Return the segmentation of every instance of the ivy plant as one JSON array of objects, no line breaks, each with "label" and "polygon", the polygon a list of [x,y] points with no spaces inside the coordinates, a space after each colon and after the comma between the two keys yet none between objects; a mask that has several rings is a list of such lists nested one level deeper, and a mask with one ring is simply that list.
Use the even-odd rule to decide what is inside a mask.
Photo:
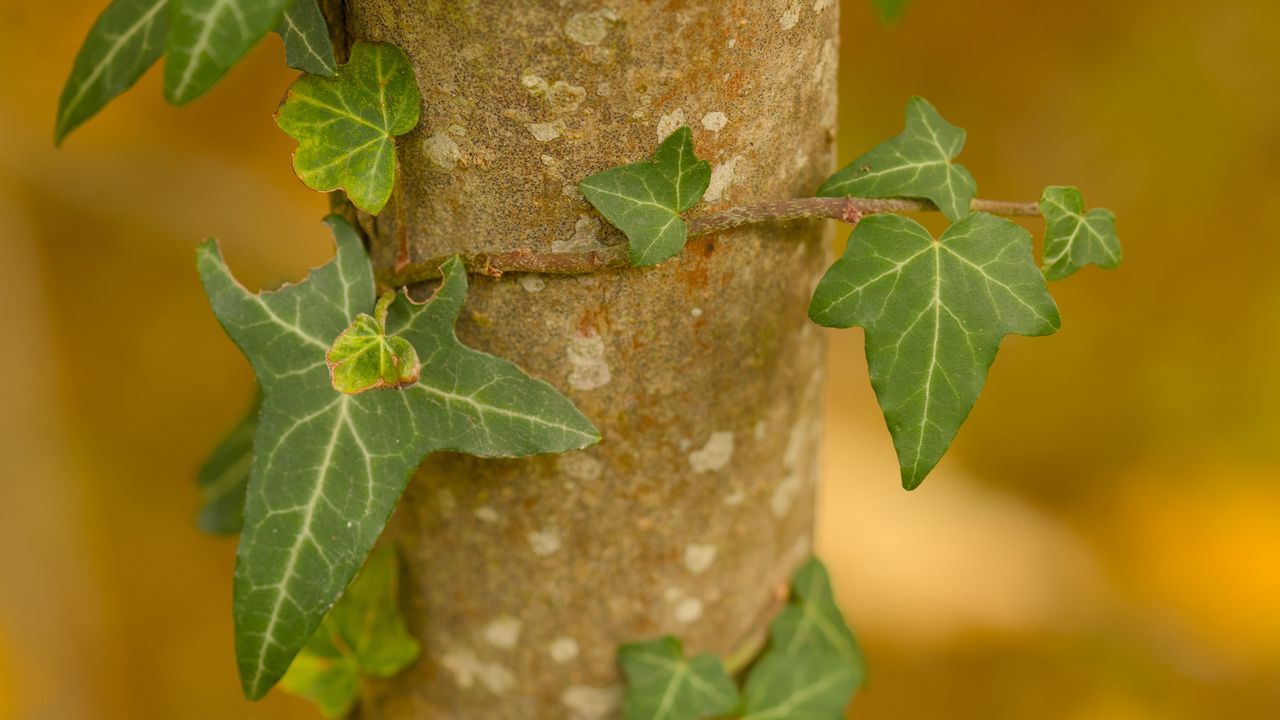
[{"label": "ivy plant", "polygon": [[[830,176],[810,197],[772,199],[745,206],[696,212],[711,180],[711,165],[696,154],[692,130],[681,126],[661,141],[651,158],[600,170],[577,183],[583,197],[628,239],[623,253],[457,256],[398,264],[380,289],[360,232],[343,216],[327,218],[337,243],[335,257],[301,281],[270,292],[251,293],[234,279],[213,240],[197,249],[197,268],[213,313],[253,367],[260,391],[249,412],[213,452],[199,473],[200,526],[211,533],[240,534],[234,588],[237,657],[244,694],[256,700],[276,685],[310,698],[331,718],[351,710],[363,677],[389,677],[420,653],[398,608],[395,547],[373,549],[413,471],[432,452],[448,450],[483,457],[519,457],[580,449],[602,440],[596,428],[564,395],[507,361],[464,346],[454,334],[472,273],[593,272],[604,267],[643,268],[679,257],[690,237],[722,232],[743,224],[825,217],[854,225],[844,252],[825,272],[813,293],[808,316],[821,326],[864,328],[871,381],[896,448],[903,487],[916,488],[943,457],[976,402],[1005,335],[1052,335],[1061,323],[1045,281],[1065,279],[1088,264],[1113,269],[1123,257],[1113,213],[1086,207],[1078,188],[1050,185],[1035,204],[980,199],[974,175],[957,162],[967,135],[916,96],[907,103],[905,128]],[[164,56],[164,96],[178,106],[202,96],[270,31],[281,35],[288,64],[305,72],[288,90],[275,119],[298,144],[293,167],[303,183],[320,192],[341,191],[353,207],[373,216],[385,210],[396,186],[396,140],[418,127],[424,102],[409,56],[391,44],[355,42],[340,65],[319,0],[113,0],[90,30],[59,99],[53,135],[58,144]],[[813,558],[795,572],[787,605],[771,623],[767,647],[738,684],[715,655],[685,656],[681,640],[669,636],[623,645],[617,659],[628,684],[623,709],[628,720],[836,720],[866,674],[863,657],[835,602],[825,568]],[[1037,266],[1031,233],[1001,216],[1044,217],[1044,258]],[[904,212],[941,212],[949,225],[937,238]],[[882,18],[897,19],[906,0],[876,0]],[[405,287],[426,278],[434,283],[430,297],[419,303]]]}]

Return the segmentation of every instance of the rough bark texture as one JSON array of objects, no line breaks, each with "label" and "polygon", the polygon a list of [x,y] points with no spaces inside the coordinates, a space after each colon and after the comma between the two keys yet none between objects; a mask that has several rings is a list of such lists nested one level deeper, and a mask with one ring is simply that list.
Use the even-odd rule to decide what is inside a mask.
[{"label": "rough bark texture", "polygon": [[[618,643],[674,632],[692,650],[747,657],[761,643],[793,567],[808,554],[812,530],[823,350],[821,334],[806,320],[807,301],[827,253],[822,223],[799,221],[736,230],[693,240],[683,255],[656,267],[564,277],[509,274],[498,280],[476,277],[459,332],[469,345],[507,357],[565,391],[605,434],[603,443],[584,452],[514,462],[433,456],[411,484],[392,527],[406,555],[405,608],[425,651],[414,668],[366,693],[363,718],[473,720],[597,720],[616,716],[621,693],[614,658]],[[837,10],[835,0],[416,0],[349,0],[345,25],[350,38],[395,42],[412,57],[425,101],[422,126],[399,144],[400,175],[394,200],[380,219],[363,218],[380,268],[455,252],[588,250],[624,242],[573,189],[577,180],[608,167],[648,157],[662,136],[683,122],[693,127],[697,151],[715,167],[705,209],[812,194],[833,165]]]}]

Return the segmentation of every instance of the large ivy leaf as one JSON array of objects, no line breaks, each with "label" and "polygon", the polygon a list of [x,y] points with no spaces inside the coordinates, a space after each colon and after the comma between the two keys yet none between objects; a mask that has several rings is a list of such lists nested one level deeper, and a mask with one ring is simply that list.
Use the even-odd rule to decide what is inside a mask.
[{"label": "large ivy leaf", "polygon": [[60,144],[67,134],[98,112],[111,100],[135,84],[141,75],[157,61],[163,52],[168,32],[168,0],[114,0],[93,25],[77,57],[60,97],[55,127],[55,143]]},{"label": "large ivy leaf", "polygon": [[235,534],[241,532],[245,495],[253,459],[253,441],[257,428],[262,396],[258,392],[249,411],[214,449],[199,471],[197,479],[201,502],[197,523],[202,531],[212,534]]},{"label": "large ivy leaf", "polygon": [[865,676],[865,660],[835,601],[826,570],[816,558],[811,558],[794,573],[789,604],[770,625],[770,644],[765,654],[750,672],[744,690],[745,720],[838,720]]},{"label": "large ivy leaf", "polygon": [[816,290],[808,313],[817,324],[833,327],[863,326],[866,332],[866,349],[871,379],[897,450],[904,488],[915,488],[940,459],[976,401],[1004,334],[1047,335],[1057,331],[1061,320],[1032,256],[1030,234],[1015,224],[984,213],[974,213],[949,228],[937,241],[917,222],[900,216],[878,215],[862,219],[851,235],[844,255],[825,273]]},{"label": "large ivy leaf", "polygon": [[624,701],[625,720],[700,720],[734,711],[738,704],[737,688],[726,672],[720,659],[712,654],[702,654],[690,659],[684,657],[681,641],[674,637],[668,636],[654,640],[624,645],[619,649],[619,661],[628,683],[628,689]]},{"label": "large ivy leaf", "polygon": [[1040,209],[1046,221],[1044,273],[1049,280],[1063,279],[1090,263],[1106,269],[1116,268],[1122,260],[1121,246],[1116,230],[1116,216],[1109,210],[1097,208],[1085,212],[1082,194],[1077,188],[1066,186],[1050,186],[1045,189],[1039,202]]},{"label": "large ivy leaf", "polygon": [[893,138],[881,143],[834,174],[818,189],[819,196],[886,198],[891,197],[921,198],[931,200],[953,223],[967,214],[976,192],[976,182],[966,168],[951,161],[963,150],[965,131],[945,121],[930,103],[919,97],[912,97],[907,106],[905,130]]},{"label": "large ivy leaf", "polygon": [[631,264],[635,266],[652,265],[680,253],[687,239],[687,227],[680,214],[700,202],[710,182],[710,164],[695,157],[690,128],[683,126],[664,139],[651,162],[639,162],[613,168],[584,179],[579,185],[581,192],[610,222],[628,237]]},{"label": "large ivy leaf", "polygon": [[282,37],[286,52],[286,61],[289,66],[313,75],[332,76],[336,71],[337,65],[328,26],[317,0],[295,0],[285,12],[276,30]]},{"label": "large ivy leaf", "polygon": [[173,0],[172,25],[168,40],[164,81],[165,98],[174,105],[183,105],[204,94],[219,80],[260,40],[273,28],[277,26],[290,0]]},{"label": "large ivy leaf", "polygon": [[393,45],[356,42],[348,63],[338,67],[334,77],[303,76],[294,83],[276,117],[280,129],[300,143],[294,157],[295,172],[309,187],[324,192],[342,188],[357,207],[373,215],[381,211],[391,195],[396,169],[394,137],[407,133],[418,124],[422,101],[411,65],[404,53]]},{"label": "large ivy leaf", "polygon": [[596,428],[550,385],[527,376],[510,362],[463,347],[452,331],[467,292],[466,271],[457,257],[442,265],[443,283],[430,301],[419,306],[401,294],[388,310],[387,332],[408,339],[423,360],[419,382],[406,388],[347,395],[333,390],[325,357],[331,343],[357,313],[368,311],[374,304],[375,288],[371,265],[357,234],[344,219],[329,218],[337,240],[337,257],[296,285],[254,295],[233,280],[213,240],[198,250],[198,268],[215,315],[252,364],[264,394],[237,562],[234,598],[237,656],[245,695],[258,699],[280,678],[360,566],[381,531],[412,472],[427,454],[442,449],[486,457],[509,457],[580,449],[599,440]]},{"label": "large ivy leaf", "polygon": [[394,546],[386,545],[372,552],[357,577],[338,602],[325,616],[320,626],[307,644],[293,661],[280,683],[282,690],[310,699],[328,719],[344,717],[351,711],[360,695],[361,677],[391,677],[415,660],[420,652],[420,644],[407,630],[398,600],[399,560]]}]

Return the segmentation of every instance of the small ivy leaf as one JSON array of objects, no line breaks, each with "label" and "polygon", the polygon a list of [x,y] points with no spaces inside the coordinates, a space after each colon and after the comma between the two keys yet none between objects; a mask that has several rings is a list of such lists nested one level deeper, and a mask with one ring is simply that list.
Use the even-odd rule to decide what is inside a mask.
[{"label": "small ivy leaf", "polygon": [[974,213],[949,228],[937,242],[918,222],[900,216],[878,215],[862,219],[851,235],[844,255],[823,275],[808,310],[811,318],[820,325],[842,328],[860,324],[866,331],[866,348],[871,380],[897,449],[903,485],[913,490],[939,461],[976,401],[1004,335],[1049,335],[1060,326],[1058,311],[1032,256],[1030,234],[1013,223],[985,213]]},{"label": "small ivy leaf", "polygon": [[893,24],[901,20],[909,0],[872,0],[872,4],[881,21],[886,24]]},{"label": "small ivy leaf", "polygon": [[387,313],[396,296],[395,292],[388,292],[379,299],[373,316],[360,313],[351,325],[337,337],[326,356],[333,388],[346,394],[356,394],[375,389],[404,387],[415,384],[419,377],[420,365],[418,356],[412,345],[404,338],[387,335],[385,330]]},{"label": "small ivy leaf", "polygon": [[164,93],[167,100],[174,105],[185,105],[207,92],[260,40],[278,24],[290,0],[171,0],[173,6],[171,31],[168,38],[164,79]]},{"label": "small ivy leaf", "polygon": [[163,53],[168,31],[168,0],[114,0],[95,22],[77,56],[71,72],[61,94],[55,126],[55,144],[61,144],[66,135],[97,113],[110,101],[135,84],[142,74],[156,62]]},{"label": "small ivy leaf", "polygon": [[415,660],[420,653],[420,644],[407,630],[399,603],[399,558],[394,546],[384,545],[371,553],[362,570],[341,598],[325,616],[321,625],[292,663],[279,684],[284,691],[312,700],[326,718],[341,718],[350,713],[360,695],[361,677],[392,677]]},{"label": "small ivy leaf", "polygon": [[286,52],[286,62],[291,67],[313,75],[332,76],[336,71],[337,65],[328,26],[317,0],[295,0],[292,6],[286,11],[275,31],[282,37]]},{"label": "small ivy leaf", "polygon": [[865,675],[865,660],[835,601],[826,570],[816,558],[810,558],[794,573],[789,604],[770,625],[770,646],[749,674],[744,688],[745,720],[839,720]]},{"label": "small ivy leaf", "polygon": [[1046,221],[1044,273],[1049,280],[1062,280],[1089,263],[1108,270],[1117,267],[1122,260],[1122,250],[1116,230],[1116,216],[1109,210],[1097,208],[1085,212],[1082,194],[1077,188],[1068,186],[1050,186],[1045,189],[1039,202],[1040,209]]},{"label": "small ivy leaf", "polygon": [[449,450],[484,457],[515,457],[580,449],[599,441],[599,432],[568,400],[548,384],[529,377],[511,362],[464,347],[453,332],[467,292],[466,269],[457,257],[442,265],[443,282],[430,301],[419,306],[400,293],[387,311],[386,331],[407,340],[424,360],[417,383],[398,391],[345,394],[333,390],[325,354],[352,317],[375,304],[373,269],[358,234],[345,220],[335,216],[328,219],[337,240],[337,257],[300,282],[272,292],[250,293],[232,277],[213,240],[200,245],[196,262],[215,316],[251,362],[263,393],[263,405],[254,442],[254,461],[247,491],[234,588],[237,657],[244,693],[253,700],[262,697],[280,678],[364,561],[417,465],[431,452]]},{"label": "small ivy leaf", "polygon": [[652,265],[674,256],[682,250],[687,239],[687,227],[680,214],[700,202],[710,182],[710,164],[695,157],[690,128],[682,126],[667,137],[659,146],[652,162],[639,162],[612,168],[587,178],[579,183],[580,190],[596,209],[628,237],[630,259],[633,266]]},{"label": "small ivy leaf", "polygon": [[723,715],[737,709],[739,702],[737,689],[726,672],[720,659],[712,654],[702,654],[690,659],[685,659],[681,642],[675,637],[669,636],[649,641],[622,645],[618,657],[629,686],[624,701],[625,720],[699,720]]},{"label": "small ivy leaf", "polygon": [[965,131],[945,121],[929,102],[919,97],[912,97],[908,104],[906,115],[906,130],[893,138],[881,143],[834,174],[818,190],[819,196],[884,198],[891,197],[923,198],[932,201],[952,223],[965,216],[976,193],[976,182],[966,168],[951,161],[963,150]]},{"label": "small ivy leaf", "polygon": [[257,391],[249,411],[215,448],[200,469],[197,479],[201,502],[197,523],[202,531],[211,534],[231,535],[241,532],[245,495],[253,459],[253,441],[257,427],[261,404],[261,392]]},{"label": "small ivy leaf", "polygon": [[294,156],[294,170],[306,185],[322,193],[343,188],[355,206],[370,214],[380,213],[390,197],[396,173],[395,138],[412,130],[419,123],[421,98],[408,57],[398,48],[390,44],[356,42],[348,64],[339,66],[333,78],[305,75],[294,83],[276,117],[279,127],[300,144]]}]

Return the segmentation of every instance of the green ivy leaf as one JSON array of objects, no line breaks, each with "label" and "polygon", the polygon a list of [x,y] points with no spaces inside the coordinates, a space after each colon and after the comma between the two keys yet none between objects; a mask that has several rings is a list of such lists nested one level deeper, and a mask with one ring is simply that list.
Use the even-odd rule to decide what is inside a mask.
[{"label": "green ivy leaf", "polygon": [[890,197],[921,198],[931,200],[952,223],[965,216],[976,193],[976,182],[965,167],[951,162],[962,150],[965,139],[965,131],[949,123],[940,116],[931,104],[919,97],[912,97],[907,106],[905,130],[893,138],[881,143],[834,174],[818,190],[819,196],[885,198]]},{"label": "green ivy leaf", "polygon": [[171,0],[173,4],[171,31],[168,38],[164,83],[165,98],[172,104],[183,105],[199,97],[210,89],[260,40],[278,24],[290,0]]},{"label": "green ivy leaf", "polygon": [[245,495],[253,459],[253,441],[257,427],[261,404],[261,393],[257,392],[250,410],[215,448],[199,471],[197,482],[201,499],[201,507],[197,520],[198,527],[206,533],[229,535],[239,533],[242,526]]},{"label": "green ivy leaf", "polygon": [[865,661],[854,637],[835,602],[827,572],[817,558],[811,558],[794,573],[789,604],[770,625],[770,647],[749,673],[744,691],[746,713],[743,720],[839,720],[865,675]]},{"label": "green ivy leaf", "polygon": [[328,26],[317,0],[295,0],[293,4],[284,14],[276,30],[282,37],[286,52],[286,61],[289,66],[313,75],[332,76],[336,71],[337,65]]},{"label": "green ivy leaf", "polygon": [[407,133],[418,124],[422,102],[411,65],[404,53],[393,45],[356,42],[349,63],[339,66],[333,78],[305,75],[294,83],[276,117],[280,129],[300,143],[294,157],[294,170],[307,186],[322,192],[344,189],[354,205],[371,214],[378,214],[390,198],[396,172],[395,137]]},{"label": "green ivy leaf", "polygon": [[832,327],[862,326],[866,331],[866,349],[871,379],[897,450],[904,488],[915,489],[940,459],[976,401],[1004,334],[1047,335],[1059,329],[1059,314],[1032,256],[1030,234],[1015,224],[984,213],[974,213],[947,229],[938,242],[917,222],[900,216],[878,215],[862,219],[851,235],[844,255],[827,272],[816,289],[808,314],[817,324]]},{"label": "green ivy leaf", "polygon": [[252,364],[264,396],[239,548],[234,595],[237,655],[244,693],[258,699],[280,678],[360,566],[379,535],[411,474],[426,455],[442,449],[486,457],[510,457],[577,450],[599,441],[598,430],[554,387],[529,377],[510,362],[464,347],[452,330],[467,294],[466,270],[456,257],[442,265],[443,282],[431,301],[419,306],[400,294],[387,312],[387,332],[406,338],[424,360],[418,382],[404,389],[346,395],[333,390],[325,356],[332,342],[356,314],[371,308],[376,297],[372,268],[358,235],[344,219],[329,218],[337,240],[337,257],[300,282],[273,292],[250,293],[233,279],[213,240],[200,245],[197,265],[215,315]]},{"label": "green ivy leaf", "polygon": [[95,22],[78,54],[60,98],[55,127],[55,144],[61,144],[66,135],[98,112],[111,100],[135,84],[142,74],[156,62],[163,52],[168,32],[168,0],[114,0]]},{"label": "green ivy leaf", "polygon": [[399,388],[416,383],[419,377],[420,365],[418,355],[407,339],[386,334],[386,318],[391,304],[395,299],[396,293],[388,292],[379,299],[373,315],[360,313],[352,324],[337,337],[326,356],[334,389],[347,394],[358,394],[372,389]]},{"label": "green ivy leaf", "polygon": [[319,628],[293,662],[279,684],[285,692],[311,699],[328,719],[344,717],[351,711],[359,697],[361,677],[391,677],[414,661],[420,653],[420,643],[407,631],[399,603],[399,559],[394,546],[386,545],[373,551],[359,574],[337,603],[325,616]]},{"label": "green ivy leaf", "polygon": [[1040,209],[1046,221],[1044,273],[1049,280],[1062,280],[1088,264],[1093,264],[1105,269],[1116,268],[1122,260],[1122,250],[1116,230],[1116,216],[1109,210],[1097,208],[1085,212],[1082,194],[1077,188],[1068,186],[1050,186],[1045,189],[1039,202]]},{"label": "green ivy leaf", "polygon": [[738,690],[726,672],[720,659],[712,654],[702,654],[690,659],[685,659],[681,642],[675,637],[668,636],[654,640],[624,645],[619,649],[619,661],[628,683],[628,689],[624,701],[625,720],[700,720],[732,712],[738,705]]},{"label": "green ivy leaf", "polygon": [[888,24],[892,24],[900,21],[908,4],[908,0],[872,0],[872,4],[882,22]]},{"label": "green ivy leaf", "polygon": [[581,192],[610,222],[628,237],[631,264],[635,266],[651,265],[671,257],[683,250],[687,237],[687,227],[680,214],[700,202],[710,182],[710,164],[695,157],[691,130],[684,125],[672,133],[659,145],[652,162],[639,162],[613,168],[584,179],[579,185]]}]

